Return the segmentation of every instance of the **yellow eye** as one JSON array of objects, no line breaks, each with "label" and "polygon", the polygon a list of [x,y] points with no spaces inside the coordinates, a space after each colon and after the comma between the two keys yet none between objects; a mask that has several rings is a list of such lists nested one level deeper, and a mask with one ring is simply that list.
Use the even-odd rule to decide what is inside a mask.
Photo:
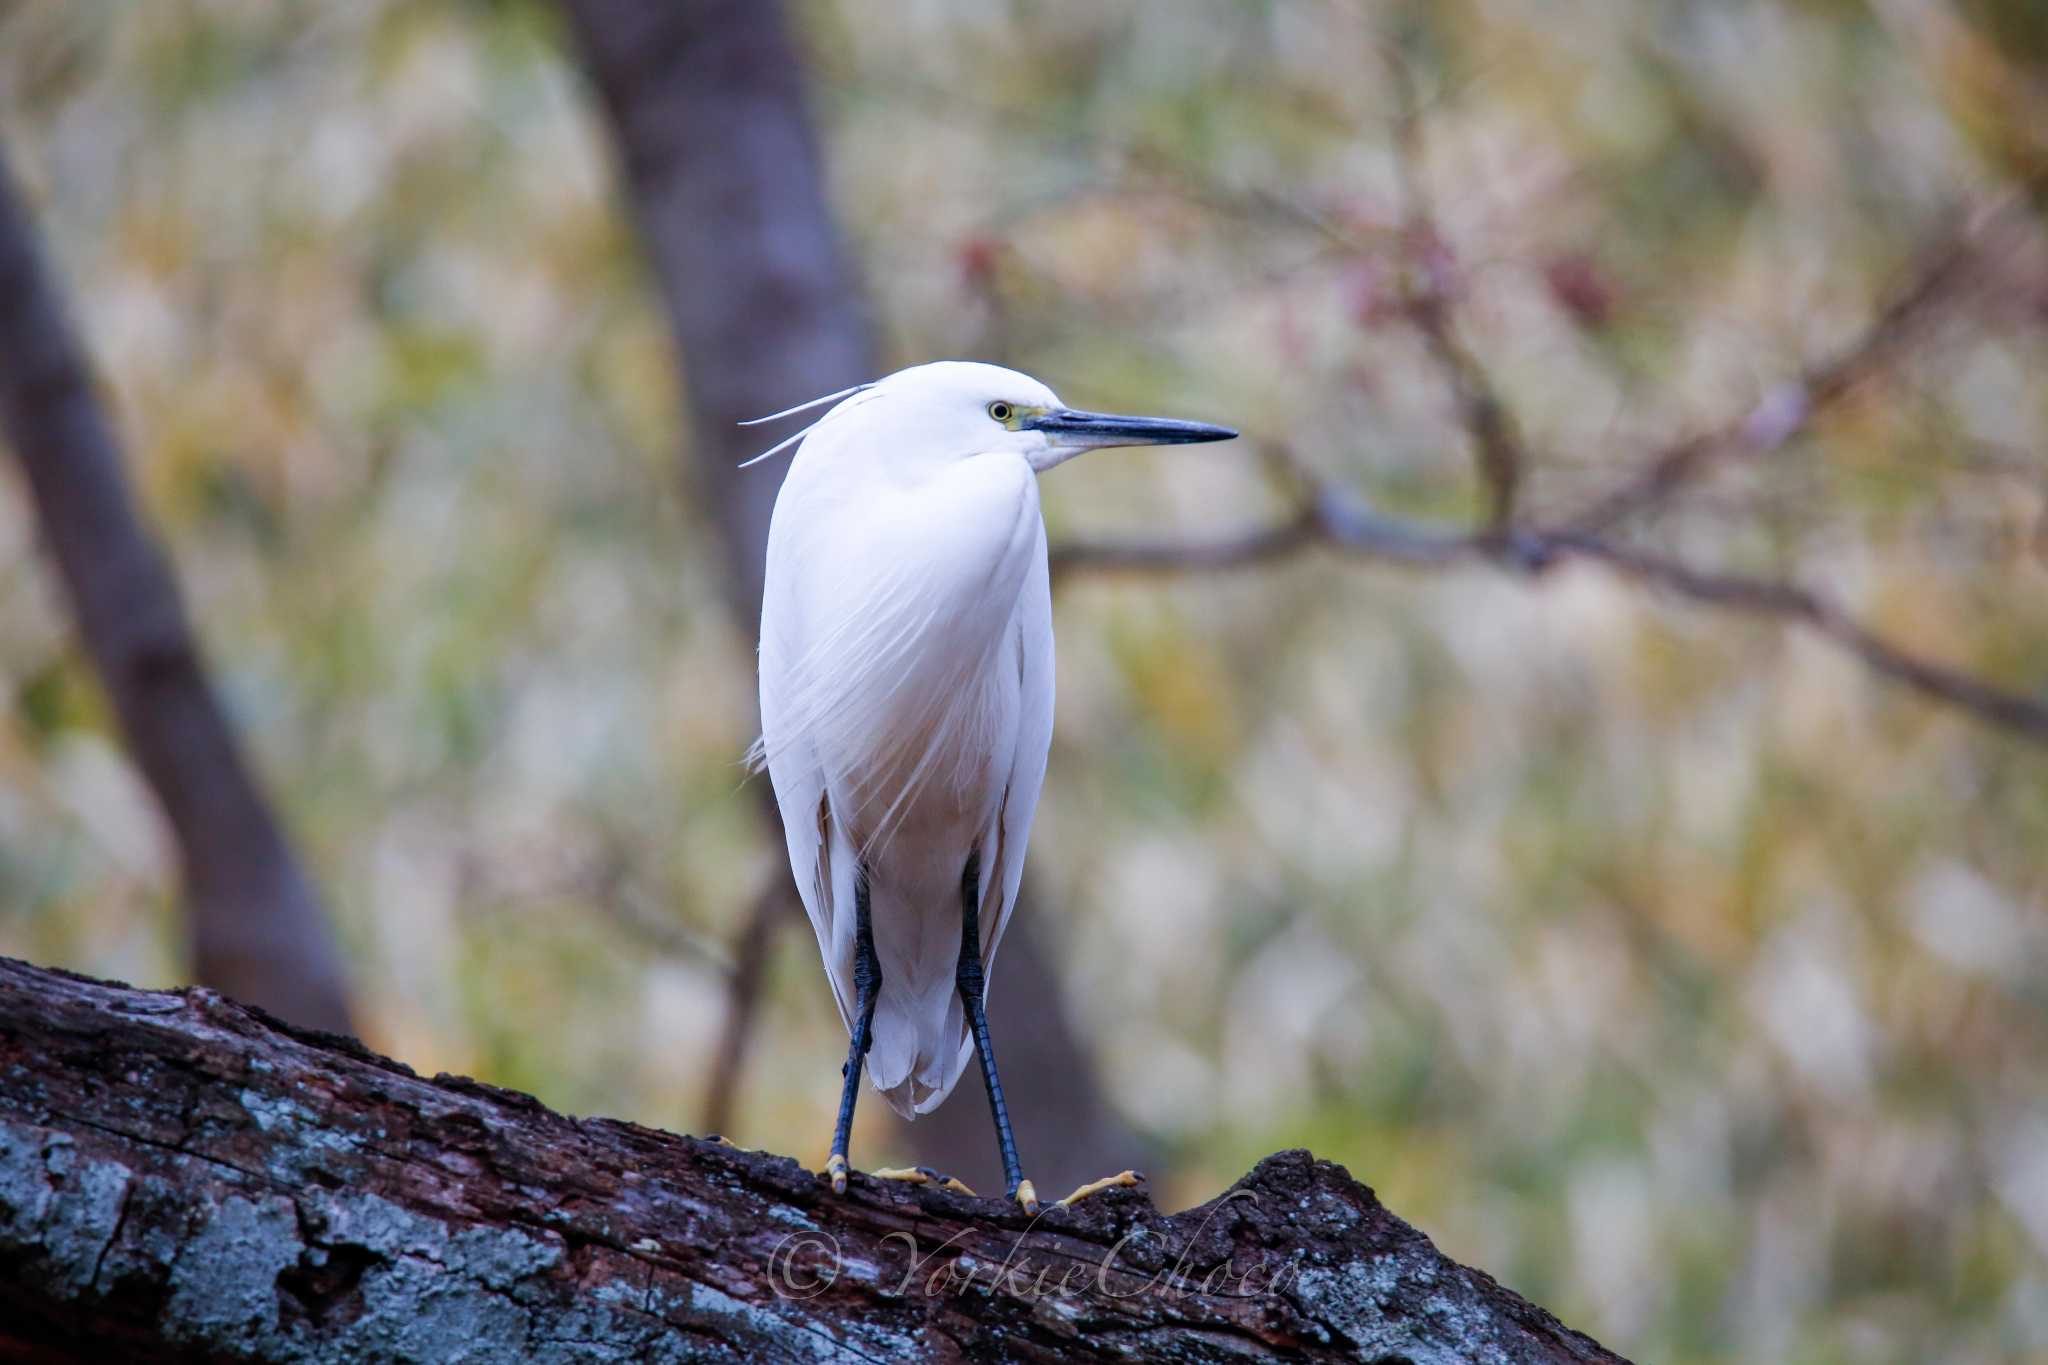
[{"label": "yellow eye", "polygon": [[1011,404],[999,400],[988,405],[987,411],[990,417],[999,423],[1007,424],[1015,414],[1015,410]]}]

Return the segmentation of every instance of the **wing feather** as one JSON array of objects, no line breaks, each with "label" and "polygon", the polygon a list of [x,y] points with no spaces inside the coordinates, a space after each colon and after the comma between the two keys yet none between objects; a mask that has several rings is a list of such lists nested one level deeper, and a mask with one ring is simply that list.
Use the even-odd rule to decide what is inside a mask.
[{"label": "wing feather", "polygon": [[[975,460],[901,500],[874,490],[830,516],[785,517],[792,489],[786,486],[771,527],[761,649],[762,737],[752,756],[772,776],[791,866],[844,1021],[854,1013],[852,883],[858,867],[869,866],[884,982],[870,1067],[877,1085],[901,1112],[927,1112],[948,1092],[972,1052],[950,983],[958,940],[958,871],[978,837],[987,869],[981,913],[984,962],[991,962],[1016,897],[1030,823],[1042,781],[1051,722],[1051,630],[1044,533],[1031,472],[1021,461]],[[895,823],[931,789],[941,794],[919,810],[923,836],[933,810],[974,810],[954,849],[889,845]],[[1010,703],[1008,678],[991,693],[992,669],[1011,669],[1021,695]],[[804,476],[808,442],[790,478]]]},{"label": "wing feather", "polygon": [[986,843],[993,851],[981,915],[981,938],[985,971],[992,967],[996,951],[1017,903],[1029,840],[1047,768],[1055,707],[1055,654],[1045,533],[1040,523],[1032,566],[1018,603],[1015,637],[1016,663],[1020,677],[1020,712],[1008,786]]}]

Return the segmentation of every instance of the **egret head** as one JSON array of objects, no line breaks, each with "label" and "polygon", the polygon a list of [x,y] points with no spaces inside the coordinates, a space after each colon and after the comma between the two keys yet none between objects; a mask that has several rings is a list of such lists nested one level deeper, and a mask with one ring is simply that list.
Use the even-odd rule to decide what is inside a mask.
[{"label": "egret head", "polygon": [[1084,451],[1101,447],[1201,443],[1235,438],[1236,430],[1202,423],[1081,411],[1067,408],[1050,388],[1027,375],[989,363],[941,361],[904,369],[856,391],[828,413],[818,426],[849,424],[873,427],[877,446],[900,460],[944,462],[1004,451],[1016,452],[1040,473]]}]

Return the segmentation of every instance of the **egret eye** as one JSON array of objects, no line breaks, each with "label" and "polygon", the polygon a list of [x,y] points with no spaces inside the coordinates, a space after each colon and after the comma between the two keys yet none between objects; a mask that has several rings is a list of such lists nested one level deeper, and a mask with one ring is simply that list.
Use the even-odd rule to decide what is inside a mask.
[{"label": "egret eye", "polygon": [[1015,410],[1011,404],[999,400],[988,404],[987,411],[990,417],[999,423],[1007,424],[1015,414]]}]

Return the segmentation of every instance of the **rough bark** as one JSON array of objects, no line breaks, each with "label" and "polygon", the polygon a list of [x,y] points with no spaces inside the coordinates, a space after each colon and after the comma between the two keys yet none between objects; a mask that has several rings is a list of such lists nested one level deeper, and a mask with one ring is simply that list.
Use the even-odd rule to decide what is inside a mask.
[{"label": "rough bark", "polygon": [[323,909],[247,765],[214,694],[169,564],[144,524],[127,485],[118,440],[95,392],[90,364],[70,324],[4,157],[0,157],[0,424],[27,477],[44,539],[56,563],[88,653],[113,704],[129,748],[168,820],[182,863],[187,924],[196,978],[305,1024],[339,1030],[350,1027],[343,972]]},{"label": "rough bark", "polygon": [[[574,36],[620,153],[622,178],[676,337],[689,421],[681,468],[722,550],[728,606],[748,640],[757,634],[768,523],[787,458],[742,472],[737,464],[786,435],[787,428],[744,428],[738,422],[876,377],[881,369],[829,204],[820,154],[804,101],[803,70],[778,4],[744,0],[563,0]],[[1070,1027],[1029,905],[1011,921],[991,999],[990,1016],[1008,1091],[1018,1103],[1017,1137],[1030,1169],[1042,1183],[1079,1182],[1099,1160],[1142,1167],[1149,1155],[1140,1139],[1103,1098],[1088,1057]],[[758,990],[776,928],[792,923],[793,895],[763,897],[738,946],[731,1025],[721,1044],[710,1108],[724,1129],[760,1002]],[[922,1160],[964,1176],[993,1179],[997,1168],[981,1079],[972,1067],[953,1102],[931,1120],[909,1126],[903,1140]],[[756,786],[771,821],[777,818],[763,781]]]},{"label": "rough bark", "polygon": [[1452,1263],[1338,1167],[1296,1151],[1273,1155],[1217,1201],[1168,1216],[1128,1189],[1028,1222],[1007,1203],[857,1178],[842,1198],[792,1160],[609,1120],[558,1116],[527,1096],[449,1076],[425,1079],[345,1038],[296,1029],[204,989],[154,993],[0,959],[0,1359],[557,1361],[1356,1360],[1383,1362],[1593,1362],[1618,1358],[1476,1271]]}]

